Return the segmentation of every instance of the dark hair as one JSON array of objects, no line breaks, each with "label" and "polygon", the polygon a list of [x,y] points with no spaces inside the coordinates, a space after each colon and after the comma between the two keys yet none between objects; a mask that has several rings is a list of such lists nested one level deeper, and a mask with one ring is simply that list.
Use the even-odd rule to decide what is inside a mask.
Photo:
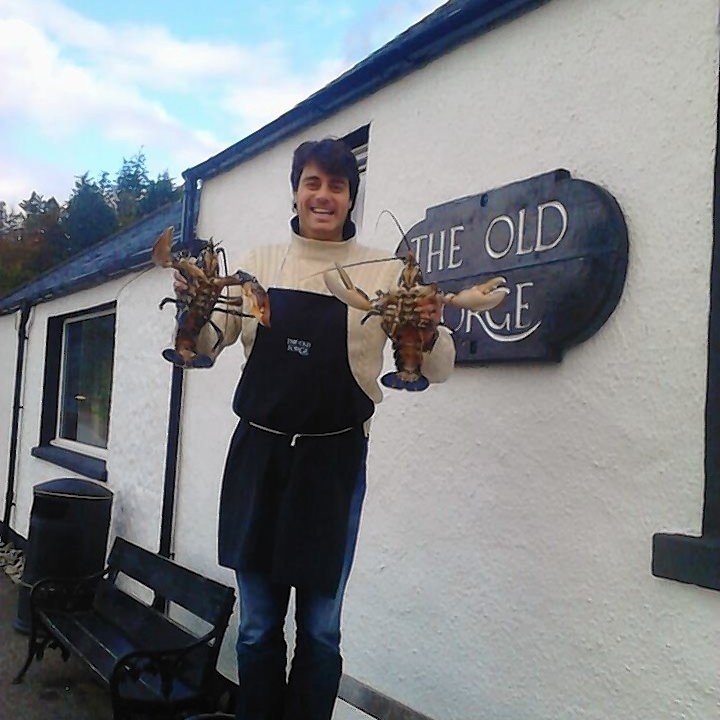
[{"label": "dark hair", "polygon": [[349,184],[350,198],[350,211],[354,207],[359,185],[359,173],[356,159],[351,149],[344,141],[331,138],[326,138],[319,141],[305,141],[294,150],[290,179],[293,192],[297,192],[301,175],[304,167],[310,162],[314,162],[325,172],[329,174],[347,178]]}]

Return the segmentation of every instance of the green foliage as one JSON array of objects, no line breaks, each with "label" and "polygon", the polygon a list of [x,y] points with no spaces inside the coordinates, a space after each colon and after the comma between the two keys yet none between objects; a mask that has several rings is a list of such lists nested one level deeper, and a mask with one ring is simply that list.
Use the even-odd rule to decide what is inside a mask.
[{"label": "green foliage", "polygon": [[117,215],[121,227],[128,225],[135,221],[139,215],[140,205],[150,183],[146,166],[146,159],[141,149],[135,156],[128,159],[123,158],[123,163],[117,175],[115,186]]},{"label": "green foliage", "polygon": [[129,159],[124,159],[113,183],[109,173],[104,171],[96,182],[87,172],[77,177],[70,199],[62,206],[53,196],[47,199],[33,190],[29,198],[19,203],[19,210],[8,208],[7,203],[0,201],[0,297],[74,254],[78,253],[168,203],[178,199],[182,188],[176,188],[167,171],[158,175],[156,180],[149,179],[145,154],[141,150]]},{"label": "green foliage", "polygon": [[167,171],[159,175],[155,181],[150,180],[145,194],[141,199],[139,203],[139,212],[140,216],[146,215],[151,213],[163,206],[180,198],[182,193],[182,188],[176,188]]},{"label": "green foliage", "polygon": [[118,216],[119,227],[124,227],[134,222],[139,218],[178,198],[180,193],[175,187],[167,171],[159,175],[156,180],[151,180],[146,166],[146,158],[141,149],[136,155],[128,159],[124,158],[115,183],[115,204]]},{"label": "green foliage", "polygon": [[86,173],[76,179],[75,186],[63,214],[61,225],[67,239],[67,246],[63,254],[72,255],[92,245],[111,234],[118,228],[118,219],[115,209],[107,203],[102,190],[96,182]]}]

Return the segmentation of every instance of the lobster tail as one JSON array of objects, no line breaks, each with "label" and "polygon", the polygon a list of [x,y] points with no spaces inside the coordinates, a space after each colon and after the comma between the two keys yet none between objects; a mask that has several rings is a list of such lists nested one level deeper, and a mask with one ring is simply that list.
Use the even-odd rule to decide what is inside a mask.
[{"label": "lobster tail", "polygon": [[195,354],[186,351],[185,356],[175,348],[168,348],[162,351],[162,357],[176,366],[189,369],[209,368],[213,366],[214,362],[210,356],[203,354]]},{"label": "lobster tail", "polygon": [[[397,372],[391,372],[382,376],[381,383],[386,387],[394,389],[405,390],[413,392],[418,391],[423,391],[429,387],[429,381],[424,375],[414,375],[410,376],[405,373]],[[402,377],[405,375],[406,379]]]}]

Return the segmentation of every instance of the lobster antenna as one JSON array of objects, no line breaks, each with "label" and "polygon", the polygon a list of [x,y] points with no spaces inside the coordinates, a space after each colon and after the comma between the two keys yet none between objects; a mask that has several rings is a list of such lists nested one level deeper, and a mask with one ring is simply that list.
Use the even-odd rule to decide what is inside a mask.
[{"label": "lobster antenna", "polygon": [[[343,269],[346,268],[359,266],[376,263],[382,263],[394,261],[402,261],[402,258],[395,256],[373,259],[355,262],[341,265]],[[334,265],[305,277],[304,279],[315,277],[329,271],[336,271],[337,269]]]},{"label": "lobster antenna", "polygon": [[393,212],[388,209],[385,209],[381,211],[376,224],[376,229],[383,214],[387,213],[391,217],[402,236],[402,240],[407,248],[407,256],[398,258],[406,262],[411,258],[415,259],[417,267],[418,276],[421,283],[423,282],[423,275],[418,263],[418,259],[415,255],[415,252],[411,246],[406,234],[399,221]]},{"label": "lobster antenna", "polygon": [[390,209],[385,209],[380,212],[375,228],[376,232],[379,224],[380,220],[384,214],[388,214],[391,217],[395,224],[402,237],[402,240],[405,244],[409,252],[413,253],[413,250],[410,244],[406,234],[399,221],[395,215]]},{"label": "lobster antenna", "polygon": [[[393,220],[402,237],[402,240],[405,244],[409,253],[415,254],[399,221],[392,211],[385,209],[380,212],[375,228],[376,231],[383,214],[387,213]],[[373,263],[377,263],[393,261],[400,261],[404,262],[405,258],[396,256],[355,262],[342,265],[343,269],[346,268],[359,266]],[[336,270],[336,267],[330,267],[325,270],[320,271],[306,277],[311,278],[329,271]]]},{"label": "lobster antenna", "polygon": [[[116,294],[115,298],[116,302],[125,289],[130,285],[141,278],[146,273],[153,269],[153,266],[141,270],[138,274],[133,277],[129,278],[119,289]],[[129,272],[133,272],[132,268]]]}]

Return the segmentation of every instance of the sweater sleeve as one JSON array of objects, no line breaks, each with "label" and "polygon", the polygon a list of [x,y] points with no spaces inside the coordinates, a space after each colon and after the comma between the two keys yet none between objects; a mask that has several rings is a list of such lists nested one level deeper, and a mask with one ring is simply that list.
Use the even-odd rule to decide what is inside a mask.
[{"label": "sweater sleeve", "polygon": [[423,360],[422,371],[426,378],[432,383],[440,383],[446,381],[451,374],[454,366],[456,352],[452,335],[447,328],[442,327],[438,329],[438,337],[431,351],[426,354]]}]

